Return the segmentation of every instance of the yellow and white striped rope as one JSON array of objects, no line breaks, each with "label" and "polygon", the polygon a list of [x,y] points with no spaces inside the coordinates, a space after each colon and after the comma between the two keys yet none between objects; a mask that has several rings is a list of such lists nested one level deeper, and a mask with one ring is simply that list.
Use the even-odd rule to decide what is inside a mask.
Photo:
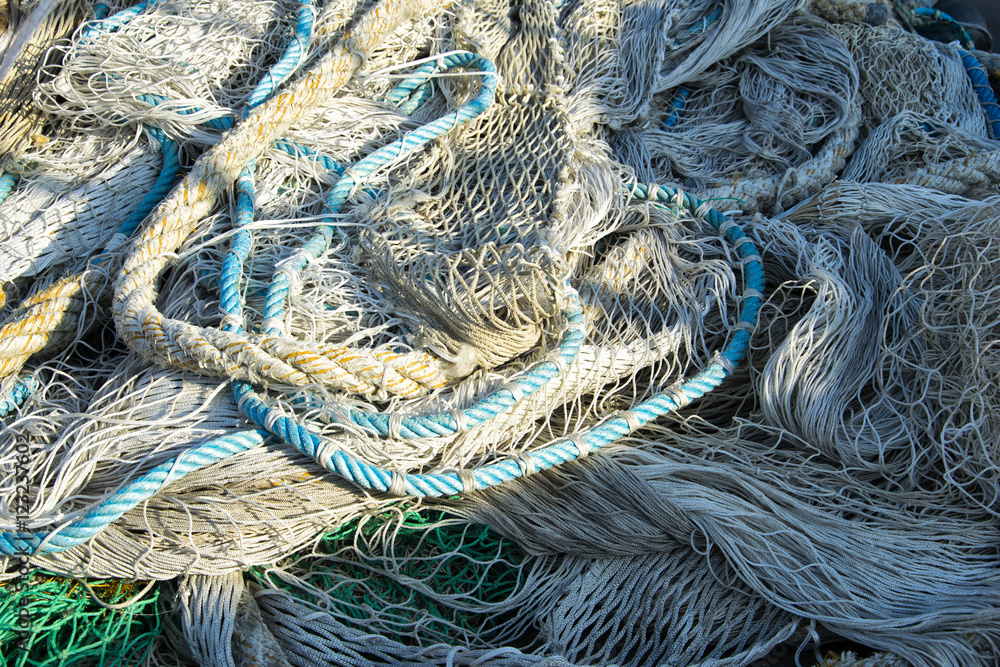
[{"label": "yellow and white striped rope", "polygon": [[[314,346],[273,336],[240,334],[199,327],[163,316],[155,305],[158,278],[201,219],[207,216],[247,162],[256,158],[310,109],[329,97],[355,75],[372,49],[403,22],[435,7],[429,1],[404,3],[397,0],[384,0],[360,19],[355,29],[294,84],[252,112],[197,162],[188,175],[147,219],[135,240],[127,247],[114,288],[112,310],[118,333],[131,348],[157,363],[209,374],[261,382],[300,386],[314,384],[366,395],[384,392],[413,397],[444,384],[446,377],[438,359],[418,351],[400,355],[388,349],[356,350],[327,345]],[[44,349],[57,349],[73,340],[85,302],[102,297],[104,278],[101,272],[87,272],[67,278],[25,300],[0,329],[0,378],[17,373],[29,357]]]}]

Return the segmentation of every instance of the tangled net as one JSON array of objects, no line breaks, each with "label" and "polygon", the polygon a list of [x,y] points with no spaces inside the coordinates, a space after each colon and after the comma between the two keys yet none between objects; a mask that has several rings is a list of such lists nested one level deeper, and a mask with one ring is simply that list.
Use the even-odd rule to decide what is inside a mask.
[{"label": "tangled net", "polygon": [[[990,665],[1000,659],[1000,382],[997,240],[1000,236],[1000,80],[995,56],[972,50],[962,27],[924,2],[873,3],[856,0],[471,1],[149,0],[136,5],[44,0],[13,13],[2,40],[0,164],[0,589],[0,643],[22,645],[9,664],[284,665],[745,665],[819,661],[828,647],[851,649],[822,663],[877,667]],[[946,45],[923,37],[929,25],[960,40]]]}]

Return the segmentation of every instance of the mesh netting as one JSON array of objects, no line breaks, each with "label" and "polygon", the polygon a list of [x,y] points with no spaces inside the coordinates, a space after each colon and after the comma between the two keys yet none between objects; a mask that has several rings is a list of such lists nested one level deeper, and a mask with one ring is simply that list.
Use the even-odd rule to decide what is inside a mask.
[{"label": "mesh netting", "polygon": [[[1000,644],[998,315],[1000,187],[996,61],[964,44],[930,42],[928,27],[958,25],[925,2],[692,0],[272,1],[162,0],[89,6],[47,1],[11,8],[0,45],[6,122],[0,152],[0,588],[0,642],[28,641],[16,664],[279,665],[750,665],[787,651],[843,664],[957,667],[994,664]],[[27,609],[30,633],[15,626]]]},{"label": "mesh netting", "polygon": [[[10,583],[0,585],[6,589],[0,604],[0,641],[5,646],[6,664],[12,667],[45,667],[98,664],[140,664],[146,659],[159,635],[160,623],[156,610],[159,592],[141,582],[127,582],[120,580],[72,580],[36,571],[19,592],[10,592]],[[32,620],[32,632],[29,640],[16,646],[21,608],[27,609]]]}]

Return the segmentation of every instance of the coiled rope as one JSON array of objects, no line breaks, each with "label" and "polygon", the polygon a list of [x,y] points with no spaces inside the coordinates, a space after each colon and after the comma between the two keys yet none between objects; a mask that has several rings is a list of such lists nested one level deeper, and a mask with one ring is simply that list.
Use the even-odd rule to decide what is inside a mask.
[{"label": "coiled rope", "polygon": [[[717,387],[745,357],[763,298],[764,276],[762,261],[754,244],[736,224],[705,203],[685,193],[653,185],[635,184],[626,188],[626,194],[633,199],[683,208],[715,229],[734,247],[742,262],[745,284],[739,318],[728,346],[703,370],[687,380],[679,383],[581,433],[557,440],[537,450],[471,469],[423,474],[410,474],[369,464],[340,449],[334,441],[323,438],[295,420],[266,405],[247,382],[234,382],[234,394],[243,413],[264,429],[313,458],[327,469],[364,488],[401,496],[436,497],[465,493],[493,486],[582,457],[625,436],[661,416],[684,407]],[[428,419],[449,429],[454,426],[455,416],[448,414]],[[378,417],[378,423],[392,423],[393,417]],[[402,438],[402,426],[395,429]]]}]

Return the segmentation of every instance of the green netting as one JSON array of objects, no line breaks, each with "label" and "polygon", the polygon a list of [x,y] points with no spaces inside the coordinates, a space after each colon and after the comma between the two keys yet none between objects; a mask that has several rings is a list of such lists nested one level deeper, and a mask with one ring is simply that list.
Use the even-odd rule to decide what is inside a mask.
[{"label": "green netting", "polygon": [[[8,667],[43,667],[126,665],[138,664],[144,661],[160,631],[156,608],[159,591],[156,585],[145,591],[146,583],[115,580],[88,580],[84,583],[39,571],[29,576],[23,589],[11,593],[10,583],[0,584],[0,662]],[[26,604],[31,620],[31,630],[18,648],[17,620],[21,604]],[[111,607],[122,604],[121,609]]]},{"label": "green netting", "polygon": [[386,513],[349,522],[322,536],[311,553],[294,557],[274,568],[252,568],[250,575],[285,590],[299,599],[328,608],[334,615],[350,618],[403,642],[443,641],[461,635],[488,640],[510,618],[492,606],[516,595],[524,585],[524,552],[514,543],[500,537],[487,526],[450,519],[442,511],[406,511],[402,514]]}]

